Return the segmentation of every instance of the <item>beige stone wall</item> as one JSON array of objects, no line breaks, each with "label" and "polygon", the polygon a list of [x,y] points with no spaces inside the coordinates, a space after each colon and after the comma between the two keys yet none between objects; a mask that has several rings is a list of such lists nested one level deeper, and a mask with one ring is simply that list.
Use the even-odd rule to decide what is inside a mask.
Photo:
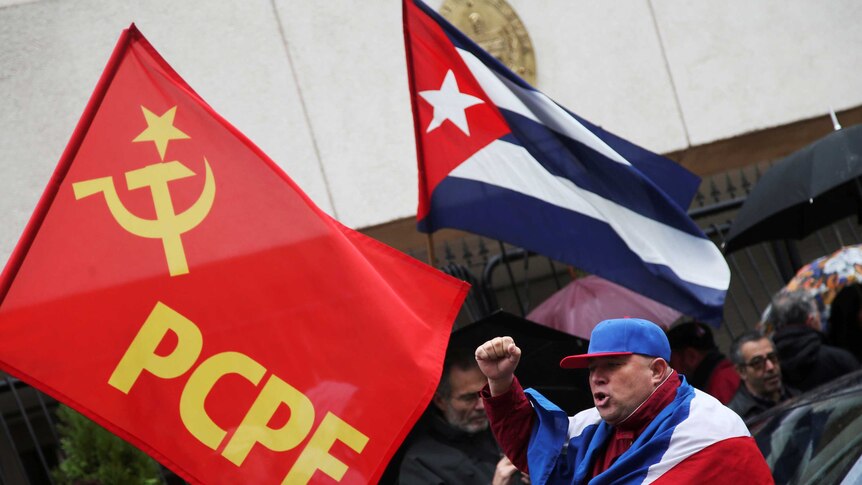
[{"label": "beige stone wall", "polygon": [[[403,51],[400,4],[398,0],[223,0],[219,2],[151,0],[0,0],[0,261],[6,261],[61,154],[121,30],[133,21],[176,70],[220,113],[258,144],[325,210],[349,226],[360,228],[408,217],[416,211],[415,155]],[[570,109],[616,133],[659,153],[672,152],[822,115],[831,107],[840,110],[862,105],[862,29],[857,29],[862,3],[852,0],[825,2],[766,0],[762,1],[686,2],[671,0],[636,1],[510,0],[532,36],[538,65],[538,87]]]}]

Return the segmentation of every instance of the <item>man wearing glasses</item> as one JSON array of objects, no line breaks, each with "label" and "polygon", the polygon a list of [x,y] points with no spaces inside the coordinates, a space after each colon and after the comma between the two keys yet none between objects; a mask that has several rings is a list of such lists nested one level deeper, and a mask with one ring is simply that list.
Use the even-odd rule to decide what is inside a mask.
[{"label": "man wearing glasses", "polygon": [[739,336],[733,341],[730,352],[730,358],[740,376],[742,383],[734,396],[727,406],[738,414],[746,421],[785,400],[796,395],[800,392],[783,385],[780,364],[773,342],[758,331],[750,331]]}]

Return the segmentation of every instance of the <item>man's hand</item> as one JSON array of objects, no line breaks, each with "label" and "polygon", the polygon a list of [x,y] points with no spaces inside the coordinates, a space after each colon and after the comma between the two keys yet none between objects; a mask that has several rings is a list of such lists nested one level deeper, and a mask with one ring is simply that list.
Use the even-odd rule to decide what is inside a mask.
[{"label": "man's hand", "polygon": [[[531,484],[529,477],[525,474],[519,474],[517,469],[507,457],[503,456],[501,460],[497,464],[491,485],[515,485],[519,482],[525,484]],[[516,480],[520,476],[520,480]]]},{"label": "man's hand", "polygon": [[492,485],[511,485],[515,484],[515,476],[518,470],[507,457],[504,456],[497,464],[492,480]]},{"label": "man's hand", "polygon": [[475,358],[482,372],[488,379],[491,396],[499,395],[507,391],[511,385],[515,371],[521,356],[521,351],[515,344],[511,337],[497,337],[484,343],[476,349]]}]

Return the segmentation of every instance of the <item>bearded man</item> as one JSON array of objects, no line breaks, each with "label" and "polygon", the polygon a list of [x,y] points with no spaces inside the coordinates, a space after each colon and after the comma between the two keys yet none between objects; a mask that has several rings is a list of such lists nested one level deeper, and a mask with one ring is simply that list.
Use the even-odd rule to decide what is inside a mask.
[{"label": "bearded man", "polygon": [[502,454],[490,430],[487,416],[479,392],[487,381],[475,362],[473,349],[450,347],[445,358],[442,377],[428,410],[418,426],[417,432],[410,437],[399,472],[398,482],[405,485],[438,484],[484,484],[507,485],[519,483],[523,477]]}]

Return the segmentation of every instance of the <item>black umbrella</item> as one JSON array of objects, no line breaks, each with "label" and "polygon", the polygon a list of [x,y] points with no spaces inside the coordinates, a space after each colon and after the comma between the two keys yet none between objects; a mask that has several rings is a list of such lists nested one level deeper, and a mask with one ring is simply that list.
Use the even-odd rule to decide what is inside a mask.
[{"label": "black umbrella", "polygon": [[522,351],[522,356],[516,371],[519,380],[525,388],[533,387],[570,414],[594,406],[588,384],[587,371],[561,369],[558,364],[564,356],[586,353],[588,341],[500,310],[484,318],[453,332],[450,345],[474,350],[484,342],[498,336],[511,336]]},{"label": "black umbrella", "polygon": [[733,222],[726,240],[725,252],[729,253],[755,243],[771,240],[788,239],[801,239],[816,230],[854,213],[862,215],[862,125],[857,125],[836,131],[779,161],[765,173],[752,190]]}]

